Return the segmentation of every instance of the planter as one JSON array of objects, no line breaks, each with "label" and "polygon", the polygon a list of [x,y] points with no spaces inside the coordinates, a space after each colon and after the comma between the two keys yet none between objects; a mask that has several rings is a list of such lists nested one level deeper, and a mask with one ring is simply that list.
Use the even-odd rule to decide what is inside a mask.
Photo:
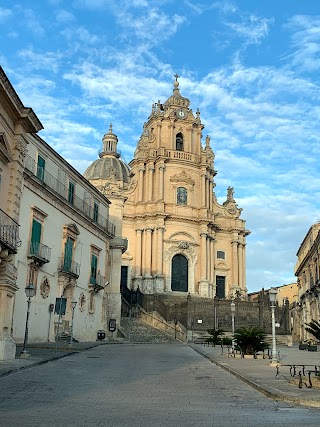
[{"label": "planter", "polygon": [[299,350],[307,350],[308,346],[307,344],[299,344]]},{"label": "planter", "polygon": [[308,345],[308,351],[314,351],[312,352],[317,351],[317,345]]}]

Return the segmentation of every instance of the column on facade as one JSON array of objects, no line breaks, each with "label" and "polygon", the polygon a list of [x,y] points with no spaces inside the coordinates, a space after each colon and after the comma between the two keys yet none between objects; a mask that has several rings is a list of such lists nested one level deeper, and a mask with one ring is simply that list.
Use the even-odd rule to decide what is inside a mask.
[{"label": "column on facade", "polygon": [[148,200],[151,201],[153,200],[153,174],[155,169],[154,168],[154,164],[151,164],[148,169],[149,173],[148,178]]},{"label": "column on facade", "polygon": [[212,212],[213,206],[213,182],[211,176],[209,179],[209,208]]},{"label": "column on facade", "polygon": [[242,242],[240,242],[238,248],[238,253],[239,269],[239,273],[238,284],[241,289],[243,286],[243,246]]},{"label": "column on facade", "polygon": [[246,288],[246,243],[243,243],[242,248],[242,256],[243,266],[242,283],[243,287]]},{"label": "column on facade", "polygon": [[209,280],[210,276],[210,238],[207,234],[206,241],[206,279]]},{"label": "column on facade", "polygon": [[232,242],[232,269],[233,275],[232,273],[233,281],[232,285],[238,285],[238,245],[238,241],[235,237],[234,240]]},{"label": "column on facade", "polygon": [[176,149],[175,148],[175,144],[173,138],[173,129],[174,125],[171,123],[169,126],[169,134],[170,148]]},{"label": "column on facade", "polygon": [[138,197],[138,202],[143,201],[143,190],[144,190],[143,174],[145,170],[144,166],[140,166],[139,169],[139,180]]},{"label": "column on facade", "polygon": [[189,129],[189,133],[188,144],[187,151],[192,152],[193,142],[193,129],[191,126]]},{"label": "column on facade", "polygon": [[145,248],[146,246],[145,255],[145,275],[147,276],[151,276],[151,267],[152,253],[152,249],[151,240],[153,229],[149,227],[150,228],[146,228],[146,235],[145,240],[146,238],[146,243]]},{"label": "column on facade", "polygon": [[158,147],[162,145],[160,143],[161,139],[161,124],[159,123],[157,123],[157,145]]},{"label": "column on facade", "polygon": [[162,200],[164,199],[164,171],[165,167],[162,163],[160,166],[159,164],[159,176],[160,174],[159,183],[159,199]]},{"label": "column on facade", "polygon": [[206,249],[207,251],[206,245],[207,233],[203,232],[201,234],[200,232],[201,243],[200,241],[201,247],[200,249],[201,253],[201,280],[207,279],[206,278],[207,259]]},{"label": "column on facade", "polygon": [[136,259],[135,276],[137,277],[142,275],[142,263],[141,265],[142,257],[142,235],[143,229],[139,228],[137,229],[136,230]]},{"label": "column on facade", "polygon": [[215,256],[215,239],[212,235],[211,237],[211,259],[210,257],[211,271],[210,282],[214,283],[214,274]]},{"label": "column on facade", "polygon": [[209,183],[207,175],[206,174],[205,181],[205,207],[208,208],[209,208]]},{"label": "column on facade", "polygon": [[205,183],[206,179],[205,173],[204,172],[201,176],[201,195],[202,207],[205,207],[206,197],[206,187]]},{"label": "column on facade", "polygon": [[162,226],[156,228],[157,234],[157,274],[159,275],[163,275],[163,239],[164,227]]}]

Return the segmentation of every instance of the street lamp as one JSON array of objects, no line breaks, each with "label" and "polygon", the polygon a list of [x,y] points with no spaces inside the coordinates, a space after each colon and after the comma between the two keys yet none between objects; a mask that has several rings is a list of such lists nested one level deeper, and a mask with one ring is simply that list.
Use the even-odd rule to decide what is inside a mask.
[{"label": "street lamp", "polygon": [[273,288],[272,287],[269,291],[269,296],[270,304],[272,315],[272,362],[278,362],[277,358],[276,343],[275,324],[275,306],[277,293],[277,289]]},{"label": "street lamp", "polygon": [[25,289],[26,295],[28,299],[27,302],[27,313],[25,330],[25,334],[24,339],[23,348],[20,354],[20,357],[23,358],[29,357],[32,355],[28,352],[27,348],[28,336],[28,326],[30,310],[31,300],[35,293],[35,288],[33,284],[34,283],[29,283],[29,284]]},{"label": "street lamp", "polygon": [[77,301],[73,299],[71,302],[72,315],[71,332],[70,340],[69,344],[72,344],[73,342],[73,333],[74,317],[74,313],[77,303]]},{"label": "street lamp", "polygon": [[232,322],[232,352],[234,352],[234,337],[235,321],[235,309],[236,309],[234,301],[232,301],[230,305],[231,310]]}]

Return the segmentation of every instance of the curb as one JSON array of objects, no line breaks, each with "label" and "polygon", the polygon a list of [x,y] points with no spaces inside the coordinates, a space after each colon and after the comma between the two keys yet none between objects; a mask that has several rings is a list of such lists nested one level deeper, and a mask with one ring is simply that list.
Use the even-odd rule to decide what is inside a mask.
[{"label": "curb", "polygon": [[79,353],[77,352],[79,351],[75,351],[68,353],[53,357],[49,359],[42,360],[28,365],[17,368],[11,369],[7,371],[0,374],[0,378],[6,377],[7,376],[13,373],[16,373],[30,368],[48,363],[71,355]]},{"label": "curb", "polygon": [[228,372],[234,376],[258,391],[270,398],[276,401],[282,401],[288,403],[292,403],[298,405],[316,408],[320,408],[320,401],[301,399],[284,395],[277,393],[273,392],[271,388],[266,385],[263,386],[256,383],[252,380],[248,378],[236,371],[222,364],[216,360],[207,355],[203,353],[198,349],[194,348],[193,346],[189,345],[193,350],[221,368]]}]

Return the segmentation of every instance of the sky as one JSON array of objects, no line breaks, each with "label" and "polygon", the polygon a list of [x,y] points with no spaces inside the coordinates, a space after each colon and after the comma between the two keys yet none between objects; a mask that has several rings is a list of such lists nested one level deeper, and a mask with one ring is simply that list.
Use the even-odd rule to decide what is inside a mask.
[{"label": "sky", "polygon": [[311,225],[320,219],[320,106],[320,2],[295,0],[242,1],[171,0],[0,0],[0,63],[25,106],[32,107],[45,128],[38,134],[81,173],[96,159],[103,135],[108,131],[110,121],[119,139],[118,148],[128,163],[131,159],[153,102],[164,101],[172,94],[174,74],[178,72],[181,95],[190,99],[193,112],[199,107],[205,128],[202,134],[211,136],[211,145],[215,153],[216,185],[215,192],[220,204],[225,200],[228,186],[234,187],[234,196],[251,233],[247,238],[247,286],[249,292],[295,282],[294,268],[297,250]]}]

